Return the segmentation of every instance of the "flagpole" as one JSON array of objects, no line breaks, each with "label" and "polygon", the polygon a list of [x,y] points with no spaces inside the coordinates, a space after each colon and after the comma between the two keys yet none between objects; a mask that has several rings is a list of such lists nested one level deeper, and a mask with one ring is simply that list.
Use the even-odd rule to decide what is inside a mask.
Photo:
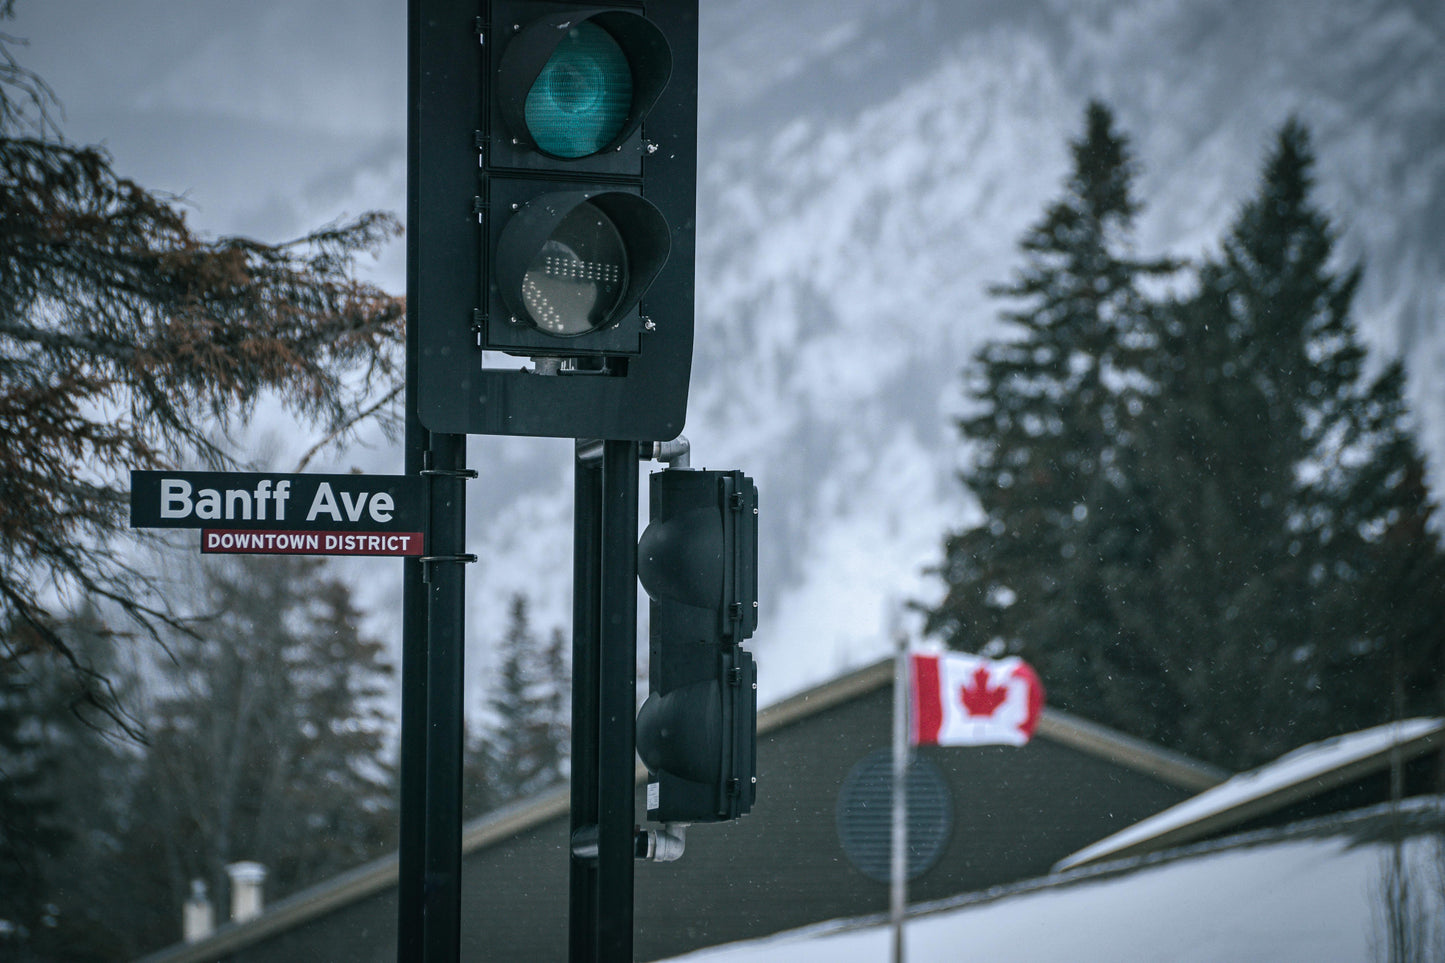
[{"label": "flagpole", "polygon": [[892,618],[895,648],[892,735],[892,768],[890,898],[890,916],[892,928],[892,963],[905,963],[904,926],[907,901],[906,849],[907,845],[907,812],[906,777],[909,761],[909,743],[907,730],[908,710],[908,691],[907,636],[903,629],[901,613],[896,608]]}]

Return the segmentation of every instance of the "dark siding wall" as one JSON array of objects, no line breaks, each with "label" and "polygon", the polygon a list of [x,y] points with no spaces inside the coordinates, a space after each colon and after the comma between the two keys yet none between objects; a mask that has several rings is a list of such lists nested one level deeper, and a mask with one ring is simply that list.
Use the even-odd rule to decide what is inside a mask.
[{"label": "dark siding wall", "polygon": [[[753,937],[827,919],[887,911],[888,889],[856,869],[842,850],[836,827],[837,794],[850,770],[871,751],[890,745],[891,688],[885,688],[760,738],[758,801],[753,813],[736,823],[689,828],[686,854],[679,863],[638,865],[636,878],[637,958],[655,960],[706,945]],[[954,825],[948,846],[938,863],[910,884],[911,901],[934,899],[1044,874],[1054,862],[1081,847],[1192,795],[1149,776],[1038,738],[1026,747],[922,749],[946,775],[952,796]]]},{"label": "dark siding wall", "polygon": [[[672,864],[637,864],[635,884],[636,957],[652,961],[711,944],[755,937],[828,919],[886,911],[888,887],[856,870],[842,850],[836,827],[837,795],[850,769],[870,752],[889,745],[891,688],[885,687],[760,738],[758,801],[752,814],[732,824],[691,826],[684,859]],[[909,887],[912,901],[928,900],[1039,875],[1064,855],[1193,794],[1099,758],[1040,738],[1025,748],[991,747],[923,750],[946,775],[952,797],[954,827],[943,857]],[[463,885],[463,959],[469,961],[565,960],[567,951],[567,821],[564,816],[466,858]],[[395,953],[395,893],[390,890],[235,956],[238,963],[293,963],[297,961],[391,961]]]},{"label": "dark siding wall", "polygon": [[343,960],[353,963],[396,963],[396,909],[395,890],[391,889],[304,925],[287,931],[226,958],[234,963],[326,963]]},{"label": "dark siding wall", "polygon": [[[568,861],[565,844],[569,824],[565,817],[542,824],[464,860],[462,887],[461,956],[463,961],[550,961],[567,959]],[[396,891],[391,889],[287,932],[229,958],[237,963],[396,963]]]},{"label": "dark siding wall", "polygon": [[[888,742],[888,696],[869,698],[826,711],[804,722],[760,738],[758,756],[758,799],[752,814],[734,823],[689,828],[686,854],[678,863],[639,865],[636,882],[637,906],[636,950],[638,959],[647,960],[673,955],[686,949],[759,935],[827,919],[886,909],[886,891],[851,867],[838,842],[835,817],[836,795],[851,767],[869,751]],[[682,892],[692,895],[688,902],[668,897]]]},{"label": "dark siding wall", "polygon": [[463,875],[462,959],[468,961],[566,961],[568,954],[568,818],[563,816],[465,860]]}]

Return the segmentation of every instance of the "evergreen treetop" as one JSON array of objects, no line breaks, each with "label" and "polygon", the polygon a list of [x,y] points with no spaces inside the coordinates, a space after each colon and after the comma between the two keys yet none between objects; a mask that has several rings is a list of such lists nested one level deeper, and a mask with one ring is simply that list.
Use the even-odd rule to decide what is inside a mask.
[{"label": "evergreen treetop", "polygon": [[984,346],[969,373],[969,393],[976,410],[958,422],[970,459],[963,478],[986,515],[983,525],[948,536],[941,571],[950,589],[942,603],[928,614],[927,628],[960,648],[1013,650],[1030,656],[1051,681],[1051,692],[1066,705],[1105,671],[1104,659],[1129,658],[1112,638],[1092,633],[1097,621],[1080,615],[1108,605],[1106,588],[1086,574],[1101,562],[1130,566],[1139,527],[1129,518],[1128,429],[1145,384],[1139,373],[1148,342],[1150,306],[1139,288],[1144,279],[1170,274],[1177,266],[1167,259],[1139,260],[1132,251],[1132,232],[1139,205],[1133,195],[1134,169],[1126,138],[1116,130],[1110,109],[1095,101],[1086,108],[1084,134],[1072,146],[1073,167],[1062,195],[1019,243],[1025,264],[1013,282],[992,290],[1011,304],[1002,314],[1011,336]]},{"label": "evergreen treetop", "polygon": [[562,632],[556,629],[545,643],[537,636],[531,624],[529,601],[518,593],[509,600],[507,626],[499,645],[500,664],[489,684],[487,698],[488,718],[475,728],[467,749],[464,776],[466,783],[464,809],[468,815],[478,815],[511,800],[535,794],[566,779],[570,749],[570,681]]},{"label": "evergreen treetop", "polygon": [[1128,152],[1105,107],[1091,103],[1064,194],[1019,244],[1024,265],[1014,283],[997,287],[1014,333],[980,351],[968,385],[975,410],[959,424],[970,457],[962,477],[983,508],[983,524],[947,536],[940,568],[948,593],[928,615],[927,628],[961,649],[1020,652],[1038,667],[1053,704],[1227,766],[1254,765],[1307,741],[1385,721],[1397,712],[1441,711],[1445,561],[1427,523],[1431,511],[1421,459],[1409,427],[1398,363],[1371,377],[1351,314],[1362,268],[1337,264],[1335,228],[1313,199],[1313,154],[1305,127],[1293,119],[1281,127],[1255,194],[1241,206],[1217,253],[1196,266],[1194,290],[1178,297],[1150,298],[1141,283],[1176,266],[1137,258],[1128,248],[1134,214]]}]

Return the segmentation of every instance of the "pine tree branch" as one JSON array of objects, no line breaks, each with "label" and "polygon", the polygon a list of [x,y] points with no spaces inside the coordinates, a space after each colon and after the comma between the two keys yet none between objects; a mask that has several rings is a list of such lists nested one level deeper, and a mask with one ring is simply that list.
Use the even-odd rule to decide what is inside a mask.
[{"label": "pine tree branch", "polygon": [[349,432],[356,426],[396,400],[404,389],[404,385],[397,385],[376,402],[349,418],[314,444],[297,463],[293,471],[297,473],[303,472],[313,457],[324,448]]}]

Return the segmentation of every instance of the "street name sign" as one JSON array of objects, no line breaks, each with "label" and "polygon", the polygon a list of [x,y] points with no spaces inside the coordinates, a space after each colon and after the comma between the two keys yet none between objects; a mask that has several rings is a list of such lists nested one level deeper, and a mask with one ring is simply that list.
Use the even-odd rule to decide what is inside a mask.
[{"label": "street name sign", "polygon": [[425,481],[419,476],[296,473],[131,471],[130,523],[133,528],[200,528],[202,553],[391,556],[422,556],[424,547]]}]

